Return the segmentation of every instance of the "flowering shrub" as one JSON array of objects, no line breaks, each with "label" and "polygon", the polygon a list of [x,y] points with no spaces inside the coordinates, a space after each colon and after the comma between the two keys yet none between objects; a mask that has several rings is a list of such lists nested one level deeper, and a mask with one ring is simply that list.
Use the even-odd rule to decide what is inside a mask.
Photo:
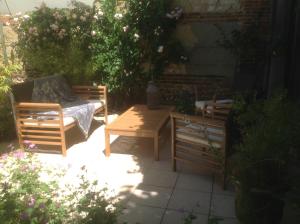
[{"label": "flowering shrub", "polygon": [[176,25],[176,20],[180,18],[182,11],[174,11],[168,14],[169,6],[168,1],[153,0],[149,1],[129,0],[121,6],[117,4],[118,0],[97,0],[95,4],[95,13],[93,25],[92,59],[94,71],[101,76],[103,82],[107,84],[111,90],[116,90],[129,95],[134,89],[145,85],[150,78],[161,74],[164,66],[168,61],[170,54],[170,40],[171,31]]},{"label": "flowering shrub", "polygon": [[90,35],[90,27],[92,16],[92,8],[76,1],[71,2],[72,9],[53,9],[49,8],[44,4],[39,8],[30,14],[18,18],[19,24],[16,28],[18,36],[17,50],[25,65],[26,69],[36,71],[40,76],[47,75],[51,75],[56,73],[72,75],[72,80],[75,82],[80,80],[84,80],[85,76],[89,75],[88,66],[90,51],[88,47]]},{"label": "flowering shrub", "polygon": [[171,32],[183,11],[178,8],[170,12],[169,7],[169,1],[151,0],[144,1],[136,0],[121,1],[115,0],[95,0],[93,8],[76,1],[71,1],[71,7],[66,9],[51,9],[43,5],[31,14],[18,18],[20,22],[17,28],[19,39],[17,46],[18,51],[27,69],[36,71],[41,75],[47,75],[59,73],[69,76],[75,82],[90,80],[102,82],[108,86],[110,91],[118,92],[124,95],[129,95],[138,87],[144,86],[150,78],[161,73],[165,64],[172,60],[177,59],[178,44],[175,44],[171,37]]},{"label": "flowering shrub", "polygon": [[[59,186],[59,178],[64,177],[64,172],[53,171],[42,166],[41,162],[38,161],[36,157],[31,154],[16,151],[9,154],[3,155],[0,159],[0,183],[1,187],[0,196],[0,217],[1,223],[6,224],[30,223],[34,224],[49,223],[99,223],[99,219],[103,223],[108,224],[116,223],[117,213],[115,209],[115,205],[109,200],[105,199],[105,190],[96,190],[97,182],[90,183],[86,178],[85,174],[80,175],[80,181],[78,187],[70,186]],[[81,168],[85,173],[85,167]]]}]

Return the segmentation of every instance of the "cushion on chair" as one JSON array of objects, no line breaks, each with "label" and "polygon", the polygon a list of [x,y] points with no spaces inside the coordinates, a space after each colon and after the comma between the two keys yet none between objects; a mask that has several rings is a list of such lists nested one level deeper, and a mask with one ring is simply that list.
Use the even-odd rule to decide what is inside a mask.
[{"label": "cushion on chair", "polygon": [[219,135],[224,135],[224,130],[220,129],[222,128],[207,127],[203,125],[195,123],[191,123],[193,124],[188,124],[187,123],[186,128],[180,128],[176,130],[176,137],[193,142],[198,143],[205,145],[210,146],[217,148],[221,148],[221,142],[224,141],[224,137]]}]

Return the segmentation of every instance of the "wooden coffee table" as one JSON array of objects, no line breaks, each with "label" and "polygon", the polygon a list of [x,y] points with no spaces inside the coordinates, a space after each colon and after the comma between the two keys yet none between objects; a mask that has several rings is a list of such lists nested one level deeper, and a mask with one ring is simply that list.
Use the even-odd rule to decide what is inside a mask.
[{"label": "wooden coffee table", "polygon": [[105,131],[105,153],[108,158],[110,155],[110,134],[123,136],[142,137],[154,138],[154,156],[155,160],[159,160],[159,150],[158,146],[159,140],[159,136],[160,132],[167,123],[170,117],[170,112],[174,110],[174,106],[162,106],[158,109],[153,110],[149,110],[146,105],[134,105],[121,115],[114,121],[110,124],[106,126]]}]

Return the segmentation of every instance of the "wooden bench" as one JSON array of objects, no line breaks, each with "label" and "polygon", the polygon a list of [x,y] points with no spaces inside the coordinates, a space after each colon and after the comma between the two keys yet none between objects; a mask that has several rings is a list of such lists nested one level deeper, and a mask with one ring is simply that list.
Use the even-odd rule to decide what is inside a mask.
[{"label": "wooden bench", "polygon": [[[31,98],[34,85],[33,81],[12,86],[11,97],[15,119],[18,138],[20,146],[23,150],[25,145],[29,143],[37,145],[60,146],[61,148],[61,152],[65,157],[67,149],[66,146],[65,132],[71,128],[77,125],[77,121],[71,117],[64,117],[63,113],[63,109],[61,105],[57,103],[46,103],[32,102]],[[107,124],[107,90],[106,86],[72,86],[73,92],[82,99],[89,101],[89,103],[93,103],[95,107],[95,114],[104,113],[104,119]],[[46,111],[52,111],[47,115]]]}]

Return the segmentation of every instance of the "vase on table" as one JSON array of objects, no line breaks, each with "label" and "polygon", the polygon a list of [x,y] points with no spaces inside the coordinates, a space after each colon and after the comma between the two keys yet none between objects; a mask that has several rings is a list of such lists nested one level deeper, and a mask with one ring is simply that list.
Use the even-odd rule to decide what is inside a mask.
[{"label": "vase on table", "polygon": [[146,92],[147,94],[147,105],[148,109],[158,109],[160,104],[160,94],[159,89],[155,84],[153,81],[149,81],[148,84]]}]

